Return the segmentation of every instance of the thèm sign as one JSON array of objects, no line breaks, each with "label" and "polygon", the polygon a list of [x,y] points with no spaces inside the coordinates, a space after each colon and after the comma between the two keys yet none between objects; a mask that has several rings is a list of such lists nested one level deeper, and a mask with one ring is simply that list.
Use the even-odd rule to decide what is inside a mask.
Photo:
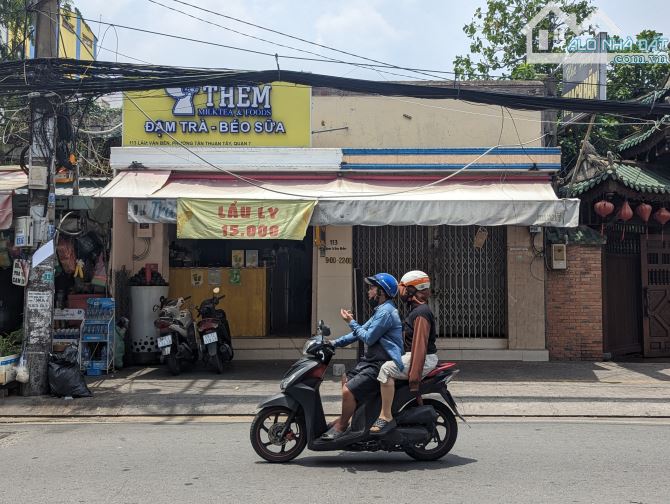
[{"label": "th\u00e8m sign", "polygon": [[275,146],[310,147],[311,127],[311,88],[282,82],[260,85],[218,86],[214,85],[175,87],[149,91],[126,93],[123,103],[123,146],[167,146],[183,144],[190,146],[250,147]]}]

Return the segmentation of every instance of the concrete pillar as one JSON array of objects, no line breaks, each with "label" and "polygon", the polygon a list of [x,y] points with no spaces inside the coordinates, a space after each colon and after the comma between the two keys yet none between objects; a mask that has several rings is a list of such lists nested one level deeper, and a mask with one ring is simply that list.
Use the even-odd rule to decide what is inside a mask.
[{"label": "concrete pillar", "polygon": [[[507,226],[507,283],[508,327],[508,349],[546,349],[545,324],[545,275],[544,258],[540,256],[536,257],[531,244],[531,235],[527,226]],[[543,241],[542,234],[534,236],[536,249],[541,250]]]},{"label": "concrete pillar", "polygon": [[333,337],[349,333],[349,328],[340,316],[340,308],[353,309],[353,299],[352,230],[352,226],[326,226],[325,231],[325,249],[324,253],[318,248],[314,246],[313,305],[313,317],[312,324],[314,329],[318,320],[323,319],[325,323],[331,327]]}]

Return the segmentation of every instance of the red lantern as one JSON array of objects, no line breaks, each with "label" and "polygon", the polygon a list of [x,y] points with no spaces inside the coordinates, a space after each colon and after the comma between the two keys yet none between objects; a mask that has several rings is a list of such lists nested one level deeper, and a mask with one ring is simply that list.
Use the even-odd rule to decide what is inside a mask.
[{"label": "red lantern", "polygon": [[654,219],[661,224],[662,229],[661,238],[663,241],[663,227],[670,219],[670,211],[664,208],[660,208],[660,209],[656,211],[653,215]]},{"label": "red lantern", "polygon": [[642,203],[636,208],[635,212],[645,224],[646,234],[648,237],[648,222],[652,212],[652,208],[650,204]]},{"label": "red lantern", "polygon": [[[594,210],[603,220],[608,216],[614,211],[614,204],[610,202],[605,200],[601,200],[594,204]],[[604,221],[601,225],[601,236],[604,232]]]},{"label": "red lantern", "polygon": [[633,217],[633,211],[627,201],[624,201],[617,214],[617,218],[623,221],[624,223],[622,230],[621,240],[623,241],[625,233],[625,223]]}]

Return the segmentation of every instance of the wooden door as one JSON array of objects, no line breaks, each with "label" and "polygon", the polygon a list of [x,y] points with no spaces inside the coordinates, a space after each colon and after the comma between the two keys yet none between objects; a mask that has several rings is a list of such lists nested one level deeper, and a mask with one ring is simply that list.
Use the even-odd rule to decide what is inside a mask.
[{"label": "wooden door", "polygon": [[657,236],[641,237],[641,261],[644,313],[643,334],[644,338],[643,351],[645,357],[663,357],[670,356],[670,235],[665,240]]}]

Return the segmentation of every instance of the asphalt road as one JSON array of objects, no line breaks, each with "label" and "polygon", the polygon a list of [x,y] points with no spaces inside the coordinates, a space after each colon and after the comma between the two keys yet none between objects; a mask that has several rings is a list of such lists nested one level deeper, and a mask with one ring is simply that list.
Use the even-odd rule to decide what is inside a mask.
[{"label": "asphalt road", "polygon": [[264,503],[387,503],[443,502],[454,503],[669,503],[670,495],[668,472],[670,420],[622,421],[485,420],[472,423],[470,429],[460,424],[459,438],[451,454],[436,463],[419,463],[402,454],[370,453],[315,453],[306,451],[293,462],[281,466],[260,461],[249,444],[249,421],[178,421],[167,419],[141,423],[90,423],[0,424],[0,503],[221,503],[225,502]]}]

